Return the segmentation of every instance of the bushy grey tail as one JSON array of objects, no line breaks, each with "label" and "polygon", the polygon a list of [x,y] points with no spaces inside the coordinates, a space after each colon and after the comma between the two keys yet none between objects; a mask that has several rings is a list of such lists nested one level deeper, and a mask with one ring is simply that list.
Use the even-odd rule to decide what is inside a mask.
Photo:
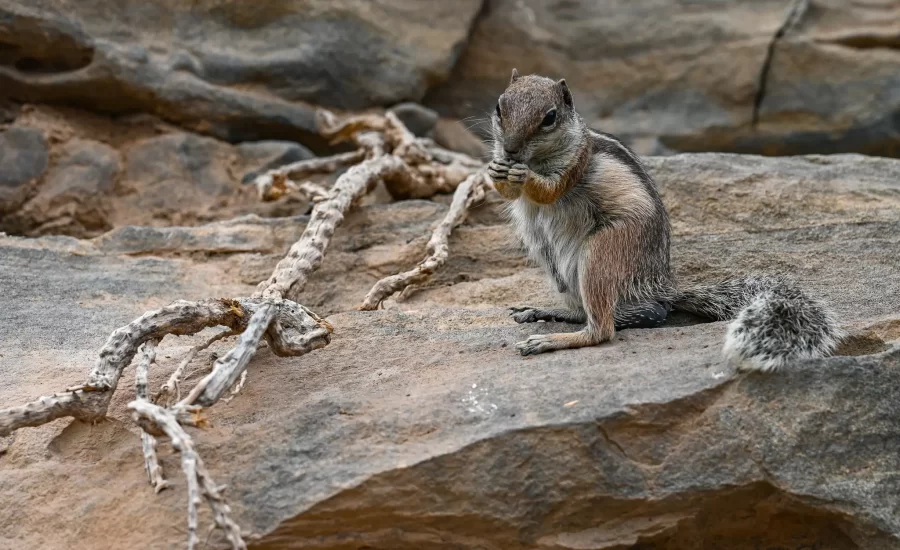
[{"label": "bushy grey tail", "polygon": [[728,326],[723,351],[727,358],[736,362],[740,370],[775,371],[795,360],[831,356],[844,335],[833,315],[824,304],[807,296],[798,286],[782,276],[751,275],[698,284],[679,292],[673,304],[675,308],[714,320],[733,320]]}]

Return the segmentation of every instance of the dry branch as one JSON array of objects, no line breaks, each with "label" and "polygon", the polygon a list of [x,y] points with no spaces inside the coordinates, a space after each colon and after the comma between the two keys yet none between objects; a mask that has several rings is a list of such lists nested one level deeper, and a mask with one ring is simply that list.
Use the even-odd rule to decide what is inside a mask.
[{"label": "dry branch", "polygon": [[[183,426],[204,426],[203,411],[225,397],[231,387],[233,396],[244,386],[248,363],[264,338],[276,356],[299,356],[327,345],[334,327],[310,310],[288,299],[304,287],[311,273],[319,267],[336,228],[355,203],[382,181],[394,198],[422,198],[457,189],[451,208],[429,243],[430,256],[414,271],[396,277],[366,298],[377,303],[394,291],[427,278],[447,260],[447,239],[454,226],[461,222],[469,206],[483,196],[486,186],[482,162],[441,148],[429,140],[416,138],[393,113],[360,115],[339,119],[327,111],[319,111],[317,118],[320,134],[334,142],[353,140],[358,151],[297,163],[262,174],[255,181],[262,199],[297,189],[318,199],[303,234],[250,298],[220,299],[196,302],[180,301],[147,313],[113,332],[100,350],[94,367],[84,384],[15,408],[0,410],[0,436],[6,436],[18,428],[43,424],[67,416],[90,422],[104,417],[123,372],[143,344],[143,356],[136,369],[135,400],[128,405],[142,431],[142,446],[149,479],[158,492],[166,485],[156,454],[157,437],[167,437],[180,455],[188,486],[188,549],[197,545],[197,505],[204,497],[233,548],[242,549],[246,546],[218,487],[213,483]],[[215,326],[227,329],[191,349],[156,397],[157,403],[166,400],[166,407],[148,401],[147,374],[155,359],[155,347],[166,335],[189,335]],[[217,340],[233,334],[241,334],[235,346],[215,363],[212,370],[182,400],[180,386],[186,367],[197,354]],[[338,169],[352,164],[329,191],[315,185],[295,184],[289,178]],[[178,402],[168,405],[174,391]]]},{"label": "dry branch", "polygon": [[[168,483],[165,479],[156,452],[158,441],[151,435],[141,428],[142,448],[145,460],[145,466],[149,480],[156,494],[168,487]],[[148,400],[148,374],[150,366],[155,362],[157,341],[149,340],[143,346],[143,354],[135,373],[135,392],[138,400]]]},{"label": "dry branch", "polygon": [[168,334],[182,335],[195,333],[205,328],[222,325],[242,331],[245,315],[244,308],[238,300],[223,300],[208,300],[199,302],[177,301],[160,309],[148,312],[130,323],[114,331],[99,352],[97,361],[85,384],[50,396],[46,396],[25,405],[0,411],[0,436],[4,436],[21,427],[38,426],[59,418],[70,416],[85,421],[93,421],[104,417],[123,370],[130,364],[139,347],[148,340],[160,340]]},{"label": "dry branch", "polygon": [[415,268],[409,271],[384,278],[377,282],[366,296],[360,310],[375,310],[388,297],[414,284],[420,284],[430,279],[433,274],[444,265],[449,254],[448,236],[456,226],[463,222],[471,205],[481,200],[489,187],[483,169],[469,176],[457,189],[448,212],[433,233],[427,245],[428,256]]},{"label": "dry branch", "polygon": [[391,155],[382,155],[352,167],[340,177],[333,188],[329,198],[318,203],[314,208],[308,224],[301,237],[291,248],[286,257],[279,262],[270,278],[260,284],[255,295],[267,299],[274,299],[287,296],[302,289],[306,282],[309,274],[321,265],[324,258],[324,251],[330,242],[336,228],[343,220],[344,214],[349,210],[351,205],[364,195],[380,180],[397,177],[405,168],[401,160]]},{"label": "dry branch", "polygon": [[158,427],[168,438],[173,446],[180,454],[188,488],[188,549],[193,550],[197,542],[197,505],[203,496],[213,512],[216,524],[223,530],[232,548],[236,550],[246,550],[246,544],[243,539],[240,528],[231,518],[231,510],[222,496],[219,488],[210,477],[200,457],[195,451],[192,440],[179,423],[177,416],[171,411],[153,404],[146,400],[139,399],[129,403],[128,407],[134,411],[136,421],[140,420],[142,424],[149,422]]},{"label": "dry branch", "polygon": [[224,357],[217,360],[212,372],[200,381],[186,398],[179,402],[176,406],[185,406],[192,405],[209,406],[218,401],[230,387],[236,383],[258,347],[263,336],[276,314],[276,305],[269,303],[265,303],[252,316],[247,327],[239,338],[238,342]]},{"label": "dry branch", "polygon": [[181,399],[180,383],[185,371],[187,367],[200,351],[206,349],[215,342],[238,333],[233,330],[225,330],[215,335],[203,342],[191,348],[174,372],[170,376],[166,383],[162,386],[153,401],[159,404],[164,398],[166,402],[166,406],[170,405],[169,400],[174,390],[176,397],[176,401]]},{"label": "dry branch", "polygon": [[245,370],[241,375],[239,380],[235,386],[231,388],[230,395],[222,400],[224,404],[225,403],[229,403],[232,399],[238,395],[243,388],[246,382],[248,372]]},{"label": "dry branch", "polygon": [[328,190],[324,187],[311,181],[307,181],[299,184],[293,184],[298,192],[304,193],[311,202],[320,202],[328,197]]},{"label": "dry branch", "polygon": [[343,141],[358,132],[383,132],[386,146],[392,156],[403,162],[402,169],[384,181],[385,187],[394,199],[401,200],[416,198],[428,198],[438,193],[451,192],[474,171],[482,167],[483,163],[465,155],[441,148],[429,139],[417,138],[408,130],[393,112],[388,112],[383,115],[366,114],[339,120],[332,114],[322,110],[318,116],[319,132],[334,142]]}]

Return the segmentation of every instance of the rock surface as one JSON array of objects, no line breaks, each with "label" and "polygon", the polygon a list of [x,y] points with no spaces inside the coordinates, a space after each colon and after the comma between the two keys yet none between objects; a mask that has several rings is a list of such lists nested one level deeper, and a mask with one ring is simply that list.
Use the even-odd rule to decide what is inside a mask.
[{"label": "rock surface", "polygon": [[15,187],[0,184],[0,231],[31,236],[62,234],[80,237],[94,237],[112,228],[128,225],[191,225],[225,219],[248,213],[284,216],[304,214],[310,205],[288,196],[273,203],[260,203],[252,186],[246,185],[260,172],[276,166],[313,157],[308,149],[294,142],[276,141],[245,142],[236,146],[208,137],[182,131],[152,117],[142,116],[118,119],[95,115],[79,110],[29,105],[10,127],[0,134],[0,176]]},{"label": "rock surface", "polygon": [[316,143],[311,103],[350,109],[422,99],[428,87],[446,78],[463,48],[472,22],[482,6],[480,0],[441,2],[345,0],[337,2],[309,0],[247,2],[210,0],[186,4],[167,0],[110,2],[103,0],[86,0],[66,5],[52,0],[0,1],[0,91],[18,100],[75,104],[106,112],[144,111],[230,141],[261,139],[304,139]]},{"label": "rock surface", "polygon": [[40,176],[46,168],[48,161],[48,151],[47,144],[42,134],[37,130],[26,128],[12,128],[0,134],[0,164],[4,169],[0,174],[0,187],[9,188],[16,188]]},{"label": "rock surface", "polygon": [[567,78],[577,107],[593,127],[623,136],[644,155],[675,151],[730,151],[781,155],[792,154],[847,152],[900,156],[900,40],[900,5],[894,0],[849,3],[842,0],[815,0],[797,26],[777,42],[767,76],[761,77],[770,42],[785,17],[789,3],[783,0],[708,2],[668,2],[657,0],[564,1],[520,0],[491,0],[478,20],[467,47],[448,82],[432,90],[425,103],[448,117],[486,117],[508,82],[511,69]]},{"label": "rock surface", "polygon": [[0,124],[14,115],[4,100],[67,104],[107,113],[152,113],[187,130],[229,141],[296,140],[321,155],[329,146],[315,134],[314,105],[351,109],[395,106],[415,117],[419,133],[441,133],[434,111],[449,122],[481,130],[513,68],[567,79],[580,110],[592,126],[622,136],[642,154],[663,155],[681,151],[724,151],[778,155],[850,152],[900,157],[900,5],[894,0],[814,0],[782,38],[773,39],[794,2],[783,0],[733,0],[714,2],[668,2],[660,0],[462,0],[458,2],[268,0],[251,5],[233,0],[205,0],[186,4],[164,0],[147,2],[88,0],[63,5],[54,0],[0,0]]},{"label": "rock surface", "polygon": [[[525,266],[497,212],[498,198],[492,194],[452,236],[450,262],[432,284],[373,313],[353,310],[376,278],[413,265],[422,256],[430,229],[447,207],[437,200],[368,205],[349,215],[301,298],[337,327],[330,346],[297,359],[279,359],[263,348],[252,362],[247,386],[237,398],[210,411],[213,428],[196,433],[199,448],[217,482],[224,484],[240,525],[252,535],[252,548],[533,549],[894,549],[900,544],[900,403],[900,280],[895,274],[900,248],[900,161],[851,156],[772,159],[709,154],[648,159],[674,219],[674,260],[683,278],[710,276],[720,270],[788,270],[831,304],[853,336],[833,359],[807,362],[773,376],[736,376],[719,354],[725,324],[677,318],[661,329],[622,331],[613,344],[521,359],[511,345],[532,333],[573,328],[555,324],[516,326],[503,308],[516,304],[551,304],[554,300],[538,270]],[[301,232],[306,218],[244,218],[195,227],[121,227],[89,241],[68,237],[0,238],[0,282],[5,299],[0,318],[0,406],[16,404],[81,381],[110,330],[172,300],[249,294]],[[123,407],[132,397],[127,372],[105,422],[92,426],[66,420],[18,432],[0,443],[0,548],[64,549],[77,539],[81,549],[172,548],[184,544],[185,494],[176,454],[162,444],[161,460],[173,487],[156,496],[145,481],[138,434]],[[150,382],[157,388],[198,336],[165,340]],[[201,355],[194,365],[200,370],[231,344],[227,339]],[[216,533],[210,547],[223,547]]]},{"label": "rock surface", "polygon": [[424,137],[430,136],[439,118],[439,114],[432,110],[415,103],[406,102],[394,106],[390,109],[404,124],[408,129],[416,135]]}]

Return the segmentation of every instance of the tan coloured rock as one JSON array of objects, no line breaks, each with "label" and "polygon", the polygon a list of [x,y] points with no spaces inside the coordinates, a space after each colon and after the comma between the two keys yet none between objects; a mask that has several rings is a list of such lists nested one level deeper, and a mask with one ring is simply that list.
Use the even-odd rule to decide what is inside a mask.
[{"label": "tan coloured rock", "polygon": [[319,146],[310,103],[350,109],[421,99],[428,87],[446,78],[462,48],[482,0],[442,2],[347,0],[269,0],[252,2],[212,0],[185,3],[171,0],[124,2],[90,0],[68,3],[51,0],[3,0],[0,4],[0,94],[24,101],[75,104],[102,112],[145,111],[192,129],[232,141],[267,139],[305,139]]},{"label": "tan coloured rock", "polygon": [[[773,155],[852,152],[890,156],[900,156],[900,57],[899,53],[900,5],[894,0],[848,2],[841,0],[734,0],[726,2],[671,2],[659,0],[629,0],[545,2],[538,0],[496,0],[489,3],[449,81],[431,91],[425,103],[447,117],[487,117],[509,80],[510,69],[566,78],[579,110],[592,127],[623,136],[644,155],[675,151],[727,151]],[[769,46],[793,6],[806,6],[797,22],[774,46],[768,73],[762,74]]]},{"label": "tan coloured rock", "polygon": [[[900,251],[900,161],[850,156],[773,159],[710,154],[648,159],[676,226],[673,256],[682,277],[711,275],[722,269],[787,270],[831,303],[854,337],[833,359],[808,362],[774,376],[735,376],[719,355],[724,323],[699,324],[680,316],[661,329],[622,331],[613,344],[522,359],[511,345],[534,331],[564,330],[565,326],[516,326],[504,307],[554,301],[539,271],[525,266],[496,212],[497,198],[492,194],[451,237],[449,262],[430,285],[373,313],[353,311],[375,279],[416,265],[432,228],[447,208],[435,201],[366,205],[348,217],[336,234],[324,263],[299,297],[336,327],[328,348],[288,360],[261,349],[250,366],[247,386],[233,401],[209,410],[213,428],[191,431],[213,477],[228,486],[227,497],[253,548],[390,549],[713,549],[800,548],[888,550],[900,542],[897,506],[900,431],[896,389],[900,383],[900,284],[895,263]],[[6,300],[0,314],[0,403],[13,404],[82,380],[93,355],[111,329],[171,300],[249,294],[303,230],[304,218],[264,219],[250,216],[230,222],[183,228],[121,228],[93,240],[0,238],[0,281]],[[184,542],[185,491],[181,478],[157,496],[146,481],[138,433],[124,407],[132,398],[125,383],[113,399],[109,421],[92,426],[61,420],[40,428],[21,430],[0,444],[0,548],[103,548],[179,548]],[[150,374],[150,388],[160,387],[185,351],[207,335],[163,341]],[[178,457],[162,442],[159,453],[164,470],[177,471]],[[197,368],[232,345],[226,340],[199,354]],[[209,547],[223,546],[216,532]]]}]

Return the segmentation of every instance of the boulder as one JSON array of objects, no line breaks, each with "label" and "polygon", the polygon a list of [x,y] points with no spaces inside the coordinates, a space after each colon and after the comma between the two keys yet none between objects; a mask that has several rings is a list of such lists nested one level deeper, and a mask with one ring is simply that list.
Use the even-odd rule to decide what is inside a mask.
[{"label": "boulder", "polygon": [[449,80],[431,91],[424,104],[451,118],[481,117],[490,112],[508,82],[513,66],[522,74],[535,73],[568,80],[577,107],[592,127],[622,136],[644,155],[671,151],[729,151],[775,155],[851,152],[890,156],[900,156],[900,128],[896,114],[900,109],[900,57],[896,54],[900,7],[892,0],[858,3],[830,0],[814,1],[798,24],[775,43],[767,72],[763,70],[775,32],[785,19],[787,2],[779,0],[712,2],[662,2],[658,0],[633,0],[545,2],[538,0],[494,0],[477,21],[467,47]]},{"label": "boulder", "polygon": [[315,156],[309,149],[295,142],[279,141],[261,141],[257,142],[245,142],[237,145],[237,151],[244,163],[254,167],[240,179],[243,184],[252,183],[255,178],[269,170],[292,163],[309,159]]},{"label": "boulder", "polygon": [[121,167],[119,152],[105,144],[90,140],[74,139],[58,149],[61,156],[50,171],[35,197],[29,201],[6,223],[26,233],[33,234],[59,233],[78,234],[94,233],[110,229],[106,207]]},{"label": "boulder", "polygon": [[436,143],[451,150],[462,152],[476,158],[485,159],[488,152],[488,147],[483,139],[469,129],[469,127],[474,127],[477,123],[472,123],[466,124],[456,120],[441,118],[437,122],[433,131],[433,137]]},{"label": "boulder", "polygon": [[[228,487],[226,496],[252,548],[373,549],[759,549],[889,550],[900,546],[900,423],[896,388],[900,385],[900,278],[895,276],[900,239],[900,161],[851,155],[772,158],[708,154],[647,159],[673,215],[675,264],[683,279],[711,276],[723,270],[788,271],[832,305],[851,336],[832,359],[804,361],[771,375],[738,375],[720,356],[725,325],[675,317],[662,329],[621,331],[609,345],[521,358],[512,345],[533,333],[575,329],[561,324],[515,325],[506,314],[508,305],[555,303],[541,272],[525,264],[496,212],[499,201],[492,193],[452,235],[449,262],[431,283],[375,312],[354,310],[376,278],[414,265],[446,206],[429,200],[365,205],[348,216],[300,298],[336,326],[331,345],[299,358],[276,358],[264,347],[251,362],[246,388],[233,400],[208,410],[212,428],[191,431],[213,478]],[[6,300],[0,311],[0,403],[11,406],[80,382],[109,332],[147,310],[177,299],[248,295],[302,230],[304,218],[268,219],[251,216],[197,227],[121,228],[89,241],[68,237],[0,238],[0,282]],[[133,395],[127,371],[105,422],[89,425],[62,419],[46,426],[20,430],[0,444],[0,548],[86,548],[174,548],[185,543],[186,494],[177,456],[162,442],[159,456],[172,488],[155,495],[145,477],[137,429],[124,408]],[[149,381],[154,389],[204,335],[163,340]],[[201,370],[233,343],[228,339],[201,353],[193,367]],[[209,548],[227,548],[218,532],[210,537]],[[201,533],[213,520],[201,506]]]},{"label": "boulder", "polygon": [[63,102],[105,112],[146,111],[193,129],[232,141],[267,139],[294,139],[324,146],[316,136],[311,103],[351,109],[422,99],[428,87],[446,78],[459,54],[482,1],[466,0],[450,3],[393,2],[296,0],[253,2],[211,0],[186,4],[163,0],[113,2],[88,0],[65,6],[51,0],[0,1],[0,89],[3,95],[26,101]]},{"label": "boulder", "polygon": [[20,183],[15,187],[0,186],[0,231],[18,235],[64,234],[83,238],[96,236],[113,228],[131,225],[147,226],[190,225],[228,219],[244,214],[293,216],[305,213],[310,206],[287,197],[273,203],[261,203],[249,183],[257,174],[280,165],[314,157],[308,148],[290,141],[246,142],[236,146],[216,139],[178,130],[151,116],[112,119],[75,109],[58,109],[46,106],[29,106],[12,127],[0,134],[1,177]]},{"label": "boulder", "polygon": [[407,128],[417,136],[424,137],[429,136],[434,129],[438,121],[438,114],[432,110],[415,103],[406,102],[394,106],[390,109],[404,124]]},{"label": "boulder", "polygon": [[11,128],[0,133],[0,189],[14,189],[38,178],[44,171],[48,164],[48,145],[41,132],[35,129],[23,128]]}]

